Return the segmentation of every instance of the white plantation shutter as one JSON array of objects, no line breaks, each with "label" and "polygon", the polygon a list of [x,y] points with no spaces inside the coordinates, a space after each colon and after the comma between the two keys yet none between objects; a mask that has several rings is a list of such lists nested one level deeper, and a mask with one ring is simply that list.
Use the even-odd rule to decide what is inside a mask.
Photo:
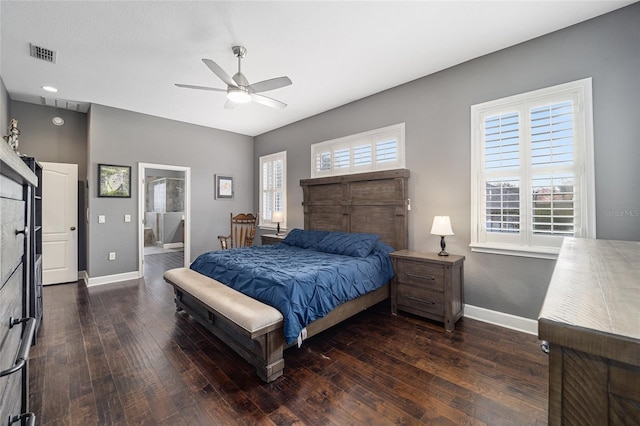
[{"label": "white plantation shutter", "polygon": [[587,79],[576,82],[472,106],[472,217],[472,250],[499,253],[545,257],[556,254],[564,236],[584,237],[595,234],[593,199],[593,143],[591,119],[591,80]]},{"label": "white plantation shutter", "polygon": [[372,159],[372,148],[371,144],[357,145],[353,147],[353,163],[354,167],[366,167],[371,165],[373,160]]},{"label": "white plantation shutter", "polygon": [[404,123],[332,140],[311,145],[311,178],[324,176],[349,174],[377,170],[387,170],[405,167],[404,152]]},{"label": "white plantation shutter", "polygon": [[545,235],[574,236],[575,223],[574,206],[574,124],[575,118],[573,101],[567,101],[534,108],[530,110],[531,132],[532,189],[533,198],[532,203],[532,230],[535,235]]},{"label": "white plantation shutter", "polygon": [[517,234],[520,232],[520,183],[518,177],[507,177],[498,179],[486,179],[485,208],[486,232]]},{"label": "white plantation shutter", "polygon": [[506,114],[485,118],[484,147],[484,166],[485,172],[500,171],[510,169],[515,169],[519,167],[520,149],[520,134],[519,117],[517,112],[512,112]]},{"label": "white plantation shutter", "polygon": [[261,157],[260,158],[260,185],[261,189],[260,206],[260,226],[276,226],[271,222],[273,211],[280,211],[284,213],[284,222],[280,224],[282,228],[286,228],[286,151]]},{"label": "white plantation shutter", "polygon": [[392,162],[396,161],[398,157],[398,141],[395,136],[385,138],[375,143],[376,163]]}]

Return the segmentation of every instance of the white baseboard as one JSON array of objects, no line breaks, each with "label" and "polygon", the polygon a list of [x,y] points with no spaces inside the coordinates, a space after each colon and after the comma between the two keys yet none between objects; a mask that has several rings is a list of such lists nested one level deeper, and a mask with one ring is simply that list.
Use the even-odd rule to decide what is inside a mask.
[{"label": "white baseboard", "polygon": [[135,280],[141,277],[138,271],[131,272],[104,276],[89,278],[88,275],[85,281],[87,287],[88,287],[106,284],[130,280]]},{"label": "white baseboard", "polygon": [[464,311],[464,316],[473,319],[489,323],[533,335],[538,335],[538,322],[534,320],[484,308],[471,305],[465,304]]},{"label": "white baseboard", "polygon": [[167,249],[182,248],[184,247],[184,243],[182,242],[178,242],[176,243],[168,243],[162,244],[162,248]]},{"label": "white baseboard", "polygon": [[78,281],[83,280],[85,283],[86,286],[86,282],[87,284],[89,278],[87,272],[83,270],[84,271],[78,271]]}]

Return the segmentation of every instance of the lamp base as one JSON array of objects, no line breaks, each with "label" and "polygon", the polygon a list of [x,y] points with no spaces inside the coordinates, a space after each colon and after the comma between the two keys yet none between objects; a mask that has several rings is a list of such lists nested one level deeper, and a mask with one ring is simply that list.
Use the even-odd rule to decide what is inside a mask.
[{"label": "lamp base", "polygon": [[441,236],[441,241],[440,243],[441,247],[441,251],[437,254],[440,256],[449,256],[449,253],[445,251],[446,244],[445,243],[445,237],[443,236]]},{"label": "lamp base", "polygon": [[279,236],[280,230],[280,225],[278,221],[277,225],[276,234],[274,235]]}]

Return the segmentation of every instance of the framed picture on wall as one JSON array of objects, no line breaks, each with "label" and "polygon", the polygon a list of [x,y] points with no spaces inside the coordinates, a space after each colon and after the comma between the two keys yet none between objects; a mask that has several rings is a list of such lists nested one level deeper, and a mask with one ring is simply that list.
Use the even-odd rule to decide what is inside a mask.
[{"label": "framed picture on wall", "polygon": [[98,197],[131,198],[131,166],[120,166],[116,165],[98,164]]},{"label": "framed picture on wall", "polygon": [[232,176],[215,175],[215,199],[233,199],[234,195],[233,178]]}]

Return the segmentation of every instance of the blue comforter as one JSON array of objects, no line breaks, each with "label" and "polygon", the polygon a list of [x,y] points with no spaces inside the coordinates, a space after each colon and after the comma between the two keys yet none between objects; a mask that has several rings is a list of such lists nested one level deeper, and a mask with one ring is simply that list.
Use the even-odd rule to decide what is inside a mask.
[{"label": "blue comforter", "polygon": [[315,320],[324,316],[338,305],[379,288],[395,275],[388,253],[394,249],[378,242],[371,253],[365,257],[356,257],[322,252],[284,244],[262,246],[209,252],[201,255],[191,264],[191,268],[253,298],[278,309],[283,314],[285,340],[289,345],[295,341],[304,327]]}]

